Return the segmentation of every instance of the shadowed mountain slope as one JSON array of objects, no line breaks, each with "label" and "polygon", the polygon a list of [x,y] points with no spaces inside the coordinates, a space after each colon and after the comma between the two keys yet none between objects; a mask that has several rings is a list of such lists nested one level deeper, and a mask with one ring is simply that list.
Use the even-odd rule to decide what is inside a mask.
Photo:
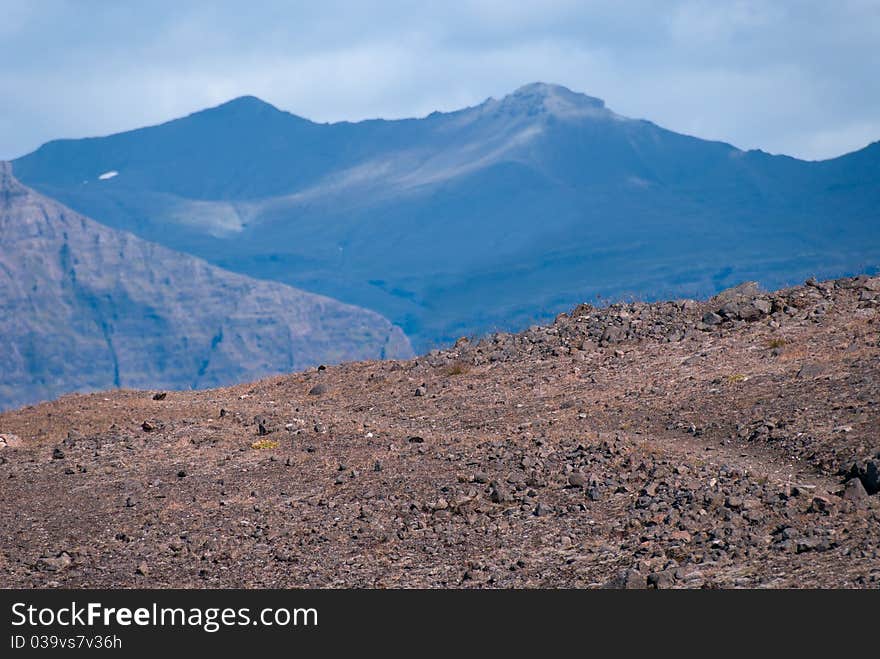
[{"label": "shadowed mountain slope", "polygon": [[326,362],[408,356],[412,351],[403,333],[378,314],[273,282],[259,281],[222,270],[197,259],[103,226],[25,187],[14,178],[9,163],[0,163],[0,409],[28,403],[70,392],[119,387],[167,388],[184,389],[231,383]]}]

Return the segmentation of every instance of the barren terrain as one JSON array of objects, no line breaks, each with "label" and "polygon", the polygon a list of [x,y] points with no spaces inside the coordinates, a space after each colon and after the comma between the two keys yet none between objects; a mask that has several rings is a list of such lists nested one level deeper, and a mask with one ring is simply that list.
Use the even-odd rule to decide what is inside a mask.
[{"label": "barren terrain", "polygon": [[631,303],[602,308],[581,305],[546,327],[470,341],[408,361],[373,361],[316,369],[224,389],[178,392],[122,390],[74,396],[0,415],[0,587],[880,587],[880,331],[880,278],[863,276],[763,293],[747,285],[705,302]]}]

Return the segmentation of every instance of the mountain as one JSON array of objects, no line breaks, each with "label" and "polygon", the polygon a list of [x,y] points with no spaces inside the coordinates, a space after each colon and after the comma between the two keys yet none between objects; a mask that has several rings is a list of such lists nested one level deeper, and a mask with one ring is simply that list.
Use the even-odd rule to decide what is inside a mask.
[{"label": "mountain", "polygon": [[595,296],[644,298],[707,294],[747,279],[772,287],[816,276],[832,276],[876,269],[880,261],[880,143],[830,161],[808,162],[677,134],[647,121],[620,117],[600,100],[555,85],[536,83],[474,107],[412,119],[317,124],[248,96],[157,126],[105,137],[51,142],[14,162],[22,181],[103,223],[251,276],[275,280],[375,310],[401,326],[419,350],[492,329],[517,329]]},{"label": "mountain", "polygon": [[878,328],[880,277],[861,276],[764,293],[747,284],[711,300],[576,306],[546,326],[464,342],[411,361],[348,363],[205,392],[181,391],[155,401],[151,392],[121,391],[74,396],[0,415],[0,479],[5,505],[0,506],[0,584],[7,588],[561,588],[586,587],[669,588],[876,588],[880,583],[880,393]]},{"label": "mountain", "polygon": [[378,314],[276,283],[259,281],[222,270],[192,256],[180,254],[93,221],[25,187],[14,178],[9,163],[0,163],[0,388],[0,409],[58,396],[67,392],[123,387],[186,389],[232,383],[326,362],[411,356],[411,347],[402,332]]}]

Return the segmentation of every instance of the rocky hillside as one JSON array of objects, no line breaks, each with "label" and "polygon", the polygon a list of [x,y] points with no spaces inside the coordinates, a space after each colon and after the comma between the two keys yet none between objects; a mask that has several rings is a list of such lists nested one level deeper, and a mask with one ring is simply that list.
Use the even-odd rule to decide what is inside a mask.
[{"label": "rocky hillside", "polygon": [[880,331],[880,279],[861,276],[764,293],[748,283],[707,301],[579,306],[547,326],[468,342],[409,361],[365,362],[309,370],[232,388],[193,392],[126,391],[65,397],[59,401],[0,415],[0,476],[4,499],[16,505],[0,507],[0,585],[29,587],[189,586],[336,587],[878,587],[880,583]]},{"label": "rocky hillside", "polygon": [[321,363],[409,356],[412,351],[403,333],[378,314],[272,282],[263,282],[220,270],[196,258],[180,254],[94,222],[19,184],[7,163],[0,163],[0,409],[47,399],[69,392],[124,387],[159,387],[186,389],[239,382]]}]

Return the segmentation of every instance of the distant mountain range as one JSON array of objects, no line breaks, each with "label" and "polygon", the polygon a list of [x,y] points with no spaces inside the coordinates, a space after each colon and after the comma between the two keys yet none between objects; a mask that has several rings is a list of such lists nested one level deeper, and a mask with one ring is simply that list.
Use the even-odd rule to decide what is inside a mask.
[{"label": "distant mountain range", "polygon": [[497,328],[515,330],[586,300],[632,296],[645,299],[710,293],[748,279],[773,288],[812,276],[835,276],[876,269],[880,262],[880,142],[831,161],[807,162],[674,133],[647,121],[620,117],[599,100],[555,85],[537,83],[471,108],[416,119],[319,124],[285,112],[249,96],[160,125],[101,138],[53,141],[14,162],[15,174],[26,184],[99,221],[248,276],[281,282],[374,310],[402,327],[418,350]]},{"label": "distant mountain range", "polygon": [[189,389],[253,380],[268,374],[293,371],[324,362],[411,356],[412,348],[402,332],[378,314],[273,282],[264,282],[221,270],[201,260],[144,241],[128,233],[105,227],[23,186],[12,177],[10,164],[0,162],[0,410],[52,398],[68,392],[124,387]]}]

